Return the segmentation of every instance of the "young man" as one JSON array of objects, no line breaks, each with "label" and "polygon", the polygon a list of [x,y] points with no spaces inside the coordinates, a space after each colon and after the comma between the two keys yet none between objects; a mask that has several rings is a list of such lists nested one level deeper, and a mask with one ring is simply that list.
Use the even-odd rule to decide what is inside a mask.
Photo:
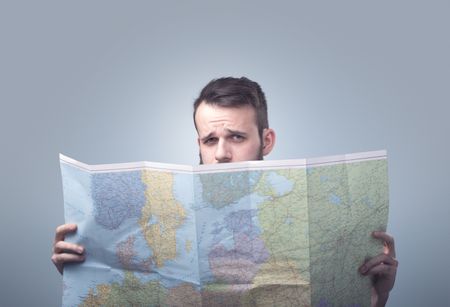
[{"label": "young man", "polygon": [[[265,95],[258,84],[246,78],[222,78],[214,80],[207,84],[194,103],[194,123],[198,133],[200,164],[222,163],[255,160],[262,160],[264,156],[270,153],[275,143],[275,131],[269,128]],[[393,287],[398,263],[395,257],[395,248],[393,238],[384,232],[374,232],[372,236],[383,241],[385,248],[383,253],[365,262],[359,269],[361,274],[371,276],[373,281],[372,306],[384,306]],[[64,263],[73,262],[80,262],[84,260],[84,247],[63,241],[67,233],[76,231],[76,224],[67,224],[57,227],[53,249],[52,261],[62,275]]]}]

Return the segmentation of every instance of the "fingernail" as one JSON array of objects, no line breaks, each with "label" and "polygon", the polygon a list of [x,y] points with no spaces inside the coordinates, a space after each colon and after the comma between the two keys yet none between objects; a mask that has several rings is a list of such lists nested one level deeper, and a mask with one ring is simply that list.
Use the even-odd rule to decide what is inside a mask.
[{"label": "fingernail", "polygon": [[84,252],[84,249],[80,247],[80,248],[77,249],[77,251],[80,255],[81,254]]}]

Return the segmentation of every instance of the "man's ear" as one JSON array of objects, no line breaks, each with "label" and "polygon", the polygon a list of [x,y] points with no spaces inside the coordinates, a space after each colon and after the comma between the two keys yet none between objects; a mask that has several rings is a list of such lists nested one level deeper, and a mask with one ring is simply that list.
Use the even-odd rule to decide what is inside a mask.
[{"label": "man's ear", "polygon": [[263,131],[262,142],[263,140],[263,151],[262,149],[263,156],[265,156],[269,154],[272,150],[275,144],[275,142],[276,136],[274,130],[270,128],[265,128]]}]

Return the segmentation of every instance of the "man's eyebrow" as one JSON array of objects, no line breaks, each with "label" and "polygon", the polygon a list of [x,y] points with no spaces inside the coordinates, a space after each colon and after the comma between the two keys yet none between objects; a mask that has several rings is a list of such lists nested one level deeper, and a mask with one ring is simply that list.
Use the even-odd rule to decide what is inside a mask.
[{"label": "man's eyebrow", "polygon": [[230,134],[236,134],[240,135],[245,136],[248,134],[246,133],[241,131],[228,129],[229,128],[225,128],[226,131]]},{"label": "man's eyebrow", "polygon": [[[248,133],[237,130],[233,130],[228,128],[225,128],[228,134],[235,134],[240,135],[245,137],[248,135],[246,134]],[[211,132],[207,135],[199,139],[203,142],[210,138],[215,136],[215,131]]]}]

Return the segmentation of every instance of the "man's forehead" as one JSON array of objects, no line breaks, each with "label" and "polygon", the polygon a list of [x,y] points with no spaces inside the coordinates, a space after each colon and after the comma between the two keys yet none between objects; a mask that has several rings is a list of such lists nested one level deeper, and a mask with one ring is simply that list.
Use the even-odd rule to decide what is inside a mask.
[{"label": "man's forehead", "polygon": [[196,112],[195,117],[196,125],[223,126],[252,124],[256,124],[256,114],[254,108],[250,106],[230,107],[226,107],[220,106],[213,104],[207,104],[203,102],[199,106]]},{"label": "man's forehead", "polygon": [[197,129],[200,136],[210,135],[212,136],[223,135],[238,134],[245,135],[257,130],[256,124],[251,119],[246,121],[244,120],[205,120],[197,122]]}]

